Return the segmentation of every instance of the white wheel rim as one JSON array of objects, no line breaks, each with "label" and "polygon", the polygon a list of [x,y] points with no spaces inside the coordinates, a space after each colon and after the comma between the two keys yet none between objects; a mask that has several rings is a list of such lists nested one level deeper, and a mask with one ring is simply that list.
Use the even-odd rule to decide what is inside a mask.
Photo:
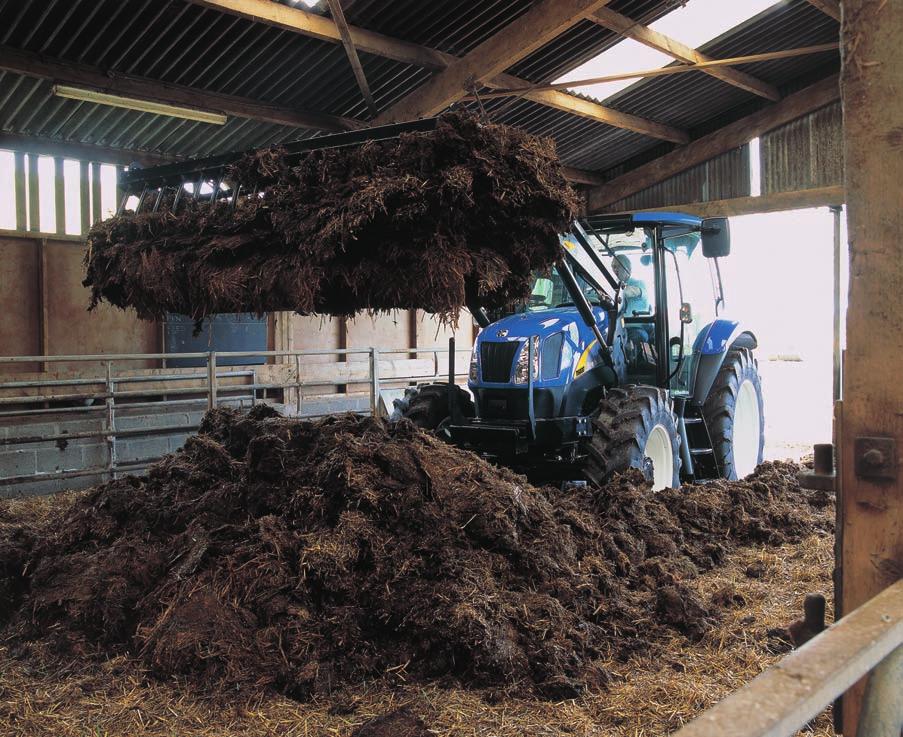
[{"label": "white wheel rim", "polygon": [[759,457],[760,431],[761,418],[759,409],[758,394],[752,380],[746,379],[740,385],[734,410],[732,443],[734,467],[737,478],[742,478],[753,472],[758,464]]},{"label": "white wheel rim", "polygon": [[674,463],[671,437],[663,425],[657,423],[649,434],[644,450],[644,456],[652,460],[653,466],[653,482],[652,489],[656,491],[670,487],[673,482],[673,475]]}]

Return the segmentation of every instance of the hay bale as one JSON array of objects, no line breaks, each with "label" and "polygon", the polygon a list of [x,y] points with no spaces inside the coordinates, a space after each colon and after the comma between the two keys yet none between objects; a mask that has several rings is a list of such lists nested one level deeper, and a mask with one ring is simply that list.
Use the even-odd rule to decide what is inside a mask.
[{"label": "hay bale", "polygon": [[190,203],[174,215],[166,205],[155,213],[124,214],[95,225],[88,236],[85,285],[91,288],[92,307],[103,300],[122,308],[133,307],[141,318],[161,319],[168,313],[186,314],[199,321],[212,313],[286,311],[344,316],[397,309],[423,309],[453,323],[470,298],[493,309],[527,298],[533,271],[547,269],[559,255],[558,234],[569,229],[576,212],[576,197],[565,180],[551,141],[458,113],[442,116],[435,130],[356,146],[312,151],[291,167],[278,147],[246,155],[232,167],[228,178],[242,183],[245,194],[233,209],[230,203]]}]

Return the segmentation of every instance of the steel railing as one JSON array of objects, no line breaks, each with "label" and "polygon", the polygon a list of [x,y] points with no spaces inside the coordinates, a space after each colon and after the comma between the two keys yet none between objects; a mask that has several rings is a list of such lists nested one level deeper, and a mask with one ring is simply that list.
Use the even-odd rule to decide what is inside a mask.
[{"label": "steel railing", "polygon": [[[0,450],[52,441],[101,439],[106,445],[106,465],[68,470],[0,477],[0,487],[89,476],[116,478],[120,473],[142,471],[160,458],[150,458],[139,461],[120,461],[117,457],[117,440],[194,432],[199,426],[192,423],[140,428],[117,428],[117,413],[126,410],[184,408],[212,408],[225,404],[241,407],[253,406],[275,391],[285,403],[291,394],[294,413],[312,419],[325,413],[304,413],[305,401],[312,398],[329,403],[349,397],[348,393],[336,392],[305,395],[312,387],[367,386],[369,413],[380,414],[380,394],[386,383],[408,385],[424,381],[448,381],[441,355],[448,356],[450,348],[357,348],[311,350],[108,354],[40,356],[0,356],[0,368],[28,364],[100,364],[101,373],[89,376],[78,370],[75,376],[27,379],[15,378],[14,374],[0,384],[0,401],[0,421],[61,415],[67,420],[84,417],[101,421],[97,430],[0,437]],[[380,360],[391,356],[417,357],[432,356],[432,371],[380,377]],[[264,372],[264,365],[221,366],[221,360],[262,359],[290,368],[283,379],[261,381]],[[330,377],[325,366],[343,367],[350,363],[367,371]],[[202,366],[181,370],[165,366],[172,359],[204,361]],[[164,368],[124,371],[123,366],[137,362],[160,362]],[[329,356],[339,359],[333,364],[309,362],[307,358]],[[304,370],[316,366],[322,376],[305,379]],[[469,356],[469,349],[454,353]]]}]

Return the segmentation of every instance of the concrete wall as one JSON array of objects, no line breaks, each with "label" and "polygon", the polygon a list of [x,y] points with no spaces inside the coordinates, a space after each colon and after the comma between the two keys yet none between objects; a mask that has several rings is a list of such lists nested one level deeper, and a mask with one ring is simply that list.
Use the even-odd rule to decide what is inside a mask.
[{"label": "concrete wall", "polygon": [[[103,473],[60,479],[43,479],[40,475],[82,471],[108,467],[110,459],[109,447],[104,436],[40,441],[24,444],[0,445],[0,481],[22,476],[33,476],[31,480],[21,483],[0,485],[0,498],[53,492],[69,489],[84,488],[108,479],[108,475]],[[134,410],[124,408],[117,410],[116,425],[118,431],[142,430],[152,432],[155,428],[178,427],[186,429],[162,434],[132,435],[120,437],[116,442],[117,464],[129,464],[151,461],[178,449],[200,421],[206,407],[206,402],[199,402],[197,406],[176,410],[166,408]],[[0,422],[0,439],[17,438],[33,438],[89,432],[102,433],[106,427],[105,411],[80,412],[78,418],[70,414],[50,414],[37,417],[6,418]]]}]

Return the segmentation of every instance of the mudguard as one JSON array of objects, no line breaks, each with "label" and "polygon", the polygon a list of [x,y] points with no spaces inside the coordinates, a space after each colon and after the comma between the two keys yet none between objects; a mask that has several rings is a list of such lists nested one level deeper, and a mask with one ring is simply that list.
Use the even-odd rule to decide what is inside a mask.
[{"label": "mudguard", "polygon": [[753,349],[757,347],[757,340],[753,333],[743,329],[738,321],[726,319],[716,319],[702,330],[695,341],[693,349],[695,364],[693,384],[692,401],[701,406],[706,400],[717,375],[730,348],[737,347]]}]

